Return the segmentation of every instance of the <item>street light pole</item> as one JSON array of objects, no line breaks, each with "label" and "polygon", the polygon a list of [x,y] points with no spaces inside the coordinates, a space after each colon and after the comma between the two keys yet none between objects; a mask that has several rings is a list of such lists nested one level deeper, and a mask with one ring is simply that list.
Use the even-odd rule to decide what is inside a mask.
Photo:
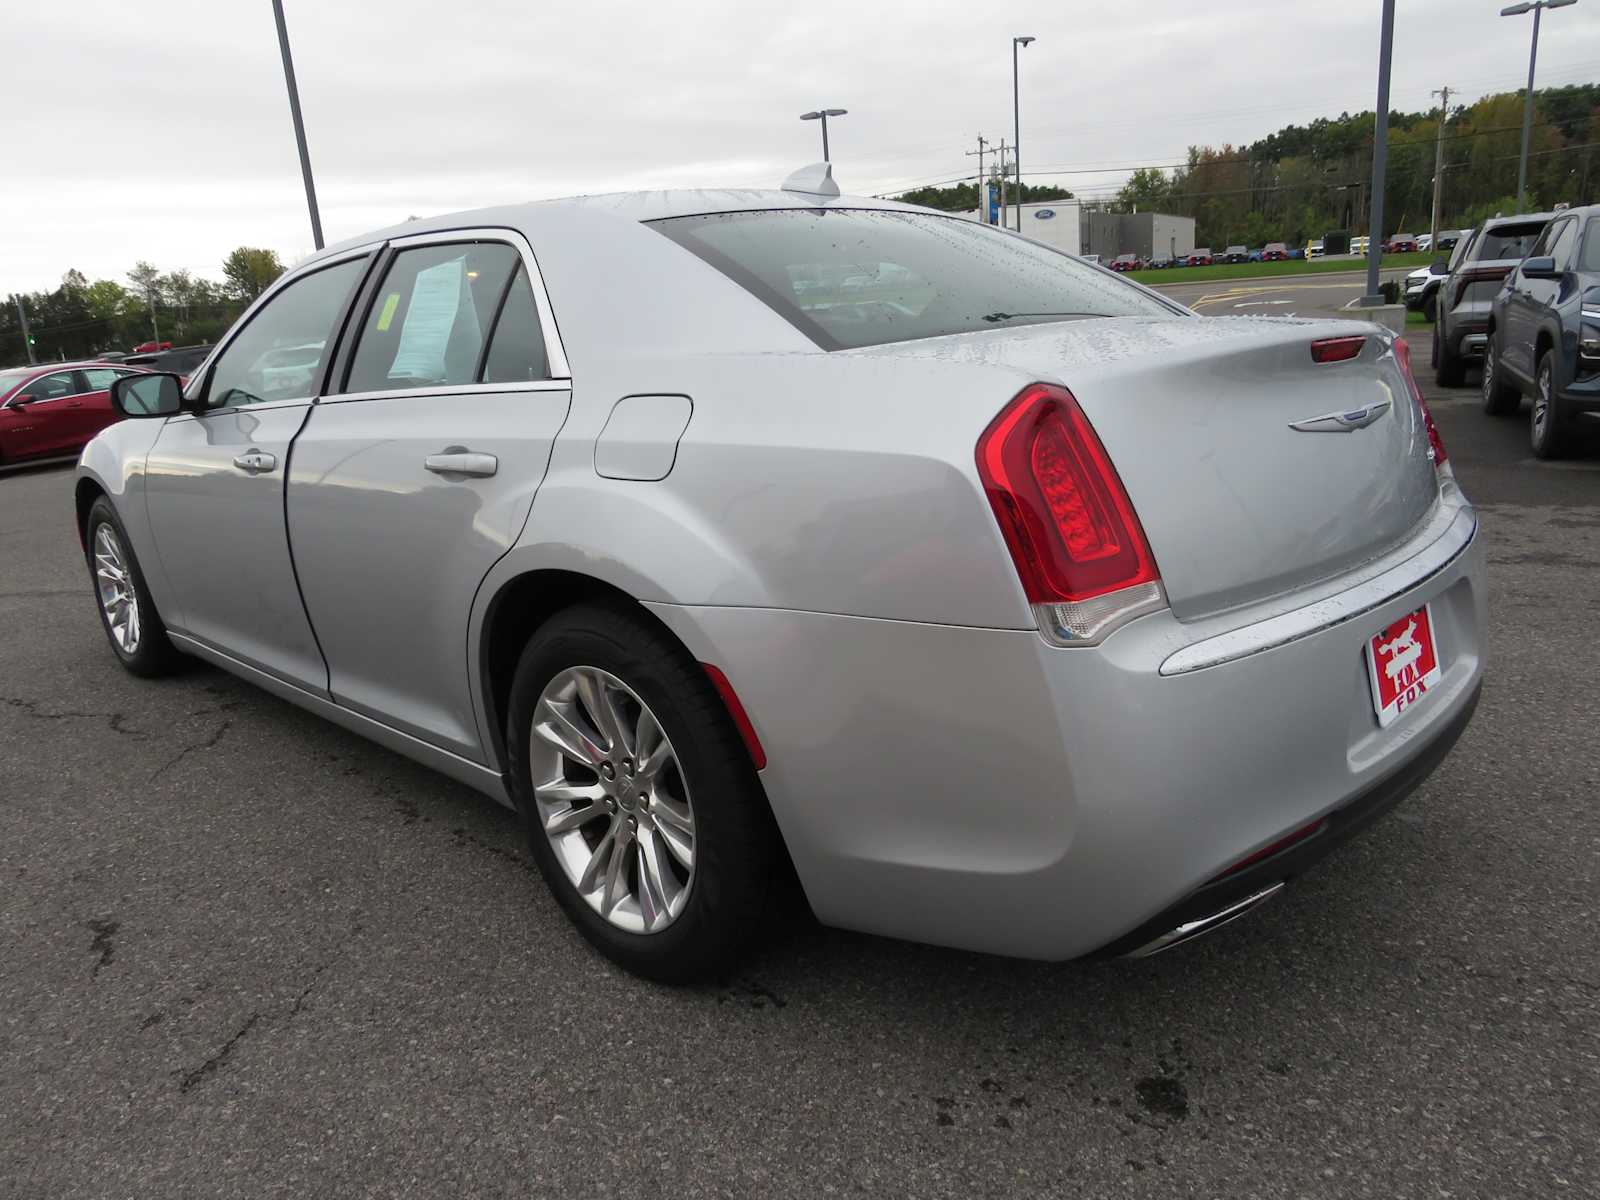
[{"label": "street light pole", "polygon": [[30,330],[25,309],[20,295],[13,294],[13,298],[18,314],[24,343],[30,365],[35,365],[37,362]]},{"label": "street light pole", "polygon": [[1019,47],[1025,47],[1036,39],[1031,36],[1020,36],[1012,38],[1013,48],[1014,136],[1013,141],[1013,159],[1016,183],[1016,195],[1015,226],[1017,231],[1021,233],[1022,182],[1020,160],[1020,115],[1018,65],[1018,55]]},{"label": "street light pole", "polygon": [[820,120],[821,124],[823,151],[823,162],[831,162],[829,147],[827,123],[829,117],[846,115],[848,110],[840,108],[825,108],[800,115],[800,120]]},{"label": "street light pole", "polygon": [[322,250],[324,243],[299,99],[282,4],[282,0],[272,0],[280,49],[309,212],[315,249]]},{"label": "street light pole", "polygon": [[1379,289],[1379,271],[1382,248],[1390,82],[1395,4],[1394,0],[1383,0],[1377,106],[1373,154],[1366,293],[1361,302],[1362,307],[1375,307],[1383,304],[1383,297]]},{"label": "street light pole", "polygon": [[1521,15],[1531,10],[1534,15],[1519,166],[1519,176],[1517,196],[1517,208],[1519,212],[1525,209],[1526,183],[1534,100],[1533,95],[1535,68],[1542,9],[1565,7],[1574,4],[1577,0],[1534,0],[1507,6],[1500,11],[1500,16],[1512,16]]},{"label": "street light pole", "polygon": [[1448,117],[1448,103],[1451,89],[1447,86],[1433,93],[1441,96],[1440,119],[1436,139],[1436,150],[1433,189],[1430,243],[1430,252],[1437,256],[1441,212],[1443,163],[1442,157],[1445,128]]}]

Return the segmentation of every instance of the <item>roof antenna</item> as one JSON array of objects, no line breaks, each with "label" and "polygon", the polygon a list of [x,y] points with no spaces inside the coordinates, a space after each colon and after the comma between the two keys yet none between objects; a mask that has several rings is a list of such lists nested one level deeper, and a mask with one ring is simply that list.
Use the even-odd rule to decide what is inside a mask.
[{"label": "roof antenna", "polygon": [[840,189],[832,176],[831,164],[826,162],[817,162],[801,168],[789,176],[782,185],[782,190],[831,198],[840,197]]}]

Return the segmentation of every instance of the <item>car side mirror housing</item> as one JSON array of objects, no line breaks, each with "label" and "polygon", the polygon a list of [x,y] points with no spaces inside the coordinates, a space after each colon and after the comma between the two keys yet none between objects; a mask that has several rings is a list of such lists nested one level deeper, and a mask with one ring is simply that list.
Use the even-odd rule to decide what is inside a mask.
[{"label": "car side mirror housing", "polygon": [[119,377],[112,383],[110,397],[113,408],[124,417],[135,418],[168,417],[184,411],[182,386],[177,375],[168,373],[150,373]]},{"label": "car side mirror housing", "polygon": [[1431,274],[1441,276],[1449,274],[1448,265],[1448,260],[1442,256],[1435,259],[1430,265],[1429,269]]},{"label": "car side mirror housing", "polygon": [[1524,277],[1533,278],[1556,278],[1558,274],[1553,257],[1547,256],[1538,257],[1525,259],[1521,265],[1521,270]]}]

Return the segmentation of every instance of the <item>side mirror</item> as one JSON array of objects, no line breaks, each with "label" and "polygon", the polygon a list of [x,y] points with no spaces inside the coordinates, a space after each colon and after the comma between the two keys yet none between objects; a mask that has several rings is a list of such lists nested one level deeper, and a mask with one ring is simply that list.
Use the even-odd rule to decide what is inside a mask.
[{"label": "side mirror", "polygon": [[1556,269],[1553,257],[1549,255],[1525,259],[1521,265],[1522,276],[1529,278],[1555,278],[1560,274]]},{"label": "side mirror", "polygon": [[182,387],[177,376],[169,373],[152,373],[119,377],[111,384],[110,397],[113,408],[122,416],[132,418],[167,417],[183,411]]},{"label": "side mirror", "polygon": [[1430,265],[1430,274],[1442,276],[1448,274],[1448,260],[1442,256],[1435,259]]}]

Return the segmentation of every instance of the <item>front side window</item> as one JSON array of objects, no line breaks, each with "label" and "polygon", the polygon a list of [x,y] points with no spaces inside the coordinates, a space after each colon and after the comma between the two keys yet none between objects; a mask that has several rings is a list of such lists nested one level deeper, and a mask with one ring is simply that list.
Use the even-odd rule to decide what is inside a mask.
[{"label": "front side window", "polygon": [[1555,236],[1551,239],[1550,248],[1545,252],[1552,257],[1557,270],[1565,270],[1570,262],[1576,238],[1577,221],[1569,218],[1559,223],[1559,227],[1554,232]]},{"label": "front side window", "polygon": [[521,256],[504,242],[463,242],[420,246],[401,250],[395,255],[365,317],[344,390],[355,393],[471,384],[477,381],[485,343]]},{"label": "front side window", "polygon": [[37,379],[21,390],[20,397],[35,401],[56,399],[76,394],[80,391],[72,371],[52,373]]},{"label": "front side window", "polygon": [[366,259],[352,259],[307,274],[280,289],[221,353],[208,375],[207,407],[226,407],[309,397],[314,394],[340,312],[364,270]]},{"label": "front side window", "polygon": [[1120,278],[1038,244],[970,221],[914,212],[861,209],[786,209],[713,214],[657,220],[650,225],[760,299],[824,350],[839,350],[1033,323],[1110,316],[1170,316],[1177,311]]},{"label": "front side window", "polygon": [[[1582,252],[1576,263],[1576,269],[1585,272],[1600,272],[1600,220],[1589,219],[1584,236]],[[3,393],[4,385],[0,382],[0,393]]]}]

